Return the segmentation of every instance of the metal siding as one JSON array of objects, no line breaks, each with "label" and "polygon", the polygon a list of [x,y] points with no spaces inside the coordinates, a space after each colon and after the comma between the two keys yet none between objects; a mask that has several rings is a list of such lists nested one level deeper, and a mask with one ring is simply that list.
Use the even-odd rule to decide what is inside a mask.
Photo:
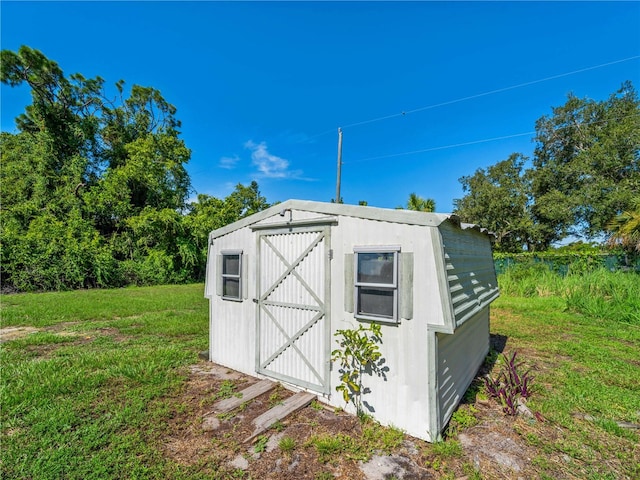
[{"label": "metal siding", "polygon": [[459,326],[479,312],[486,308],[499,294],[493,261],[490,242],[487,236],[469,229],[463,230],[454,226],[447,221],[439,226],[443,246],[448,288],[456,325]]},{"label": "metal siding", "polygon": [[[250,299],[254,294],[254,269],[253,265],[248,265],[246,276],[243,280],[247,289],[247,299],[240,301],[223,300],[221,296],[213,295],[210,299],[210,359],[214,362],[247,374],[255,374],[255,305]],[[219,284],[219,274],[217,266],[218,255],[224,250],[243,250],[243,256],[250,259],[255,258],[255,241],[251,232],[247,229],[242,229],[231,233],[225,236],[214,239],[209,249],[209,269],[207,273],[211,286]]]},{"label": "metal siding", "polygon": [[[411,319],[402,318],[398,324],[381,324],[383,344],[379,347],[387,369],[384,377],[367,375],[362,384],[371,390],[362,397],[374,410],[369,412],[383,425],[393,425],[416,437],[434,441],[430,427],[433,416],[431,406],[438,403],[430,401],[430,391],[435,392],[435,355],[431,347],[435,342],[435,334],[428,332],[427,325],[441,317],[438,285],[435,278],[433,252],[428,227],[349,217],[340,217],[339,226],[332,231],[332,246],[334,253],[331,269],[331,278],[338,287],[332,290],[333,308],[331,346],[337,348],[336,330],[357,328],[360,323],[348,309],[353,302],[353,258],[354,246],[400,245],[400,257],[413,253],[413,314]],[[354,413],[353,404],[345,405],[340,392],[335,392],[335,386],[340,384],[339,366],[334,363],[331,373],[332,384],[330,397],[325,399],[332,405]],[[351,274],[351,281],[346,283],[345,274]],[[345,294],[352,298],[345,300]]]},{"label": "metal siding", "polygon": [[489,318],[488,308],[480,312],[456,330],[454,334],[446,334],[440,333],[436,334],[438,358],[438,380],[437,385],[440,420],[440,429],[444,428],[451,416],[483,362],[489,348]]},{"label": "metal siding", "polygon": [[395,224],[416,225],[435,227],[447,219],[450,215],[405,210],[387,209],[373,207],[295,200],[288,200],[211,232],[210,236],[215,239],[246,227],[253,227],[257,224],[285,224],[289,214],[279,215],[283,210],[292,209],[291,217],[293,223],[301,219],[314,219],[321,215],[327,215],[366,220],[381,221]]},{"label": "metal siding", "polygon": [[213,270],[212,265],[215,260],[215,256],[213,252],[213,248],[210,244],[207,249],[208,251],[206,264],[205,271],[205,297],[210,299],[213,295],[216,290],[217,289],[213,286],[216,285],[216,280],[213,276]]},{"label": "metal siding", "polygon": [[[339,382],[337,367],[329,371],[329,351],[336,346],[334,335],[337,329],[357,327],[358,323],[348,309],[349,300],[343,296],[353,296],[353,288],[344,289],[345,262],[353,252],[353,245],[401,245],[401,252],[414,254],[413,319],[403,319],[399,325],[382,325],[384,343],[380,347],[388,369],[386,378],[368,377],[366,384],[372,391],[363,398],[375,408],[374,417],[383,424],[397,426],[412,435],[434,441],[450,416],[488,350],[488,309],[476,309],[477,303],[488,304],[497,294],[497,290],[485,287],[496,277],[492,267],[490,246],[486,236],[470,229],[461,229],[446,221],[444,216],[398,215],[355,207],[346,211],[329,205],[325,211],[311,212],[312,204],[292,202],[285,205],[309,209],[303,212],[294,208],[293,220],[310,219],[320,213],[339,215],[333,228],[318,226],[315,230],[326,229],[324,255],[315,258],[315,250],[301,263],[299,273],[313,292],[325,301],[325,320],[321,329],[315,324],[297,338],[295,343],[318,373],[328,379],[323,393],[328,401],[335,406],[345,406],[334,388]],[[252,219],[215,232],[212,236],[215,247],[209,254],[219,253],[222,248],[245,248],[252,261],[248,276],[249,299],[256,298],[281,277],[282,281],[273,291],[272,303],[265,305],[274,316],[281,319],[281,327],[289,334],[314,316],[314,297],[300,283],[283,276],[286,268],[277,255],[268,248],[258,249],[260,235],[266,234],[282,249],[301,253],[305,242],[313,237],[312,226],[286,226],[275,209]],[[215,295],[211,300],[211,348],[213,361],[249,374],[255,373],[261,347],[274,353],[286,343],[285,335],[277,328],[261,331],[255,322],[259,308],[252,301],[236,302],[222,301]],[[316,377],[294,349],[286,347],[272,361],[276,372],[271,376],[309,388],[320,390]],[[431,329],[454,327],[459,326],[453,335],[435,334]],[[328,260],[329,248],[334,248],[333,263]],[[487,266],[487,257],[491,263],[491,272],[482,272]],[[330,289],[331,278],[339,288]],[[358,218],[362,212],[372,218]]]},{"label": "metal siding", "polygon": [[327,310],[325,275],[329,227],[307,227],[305,231],[275,232],[264,230],[259,231],[260,259],[258,354],[257,368],[258,372],[301,386],[319,391],[325,391],[329,389],[327,349]]}]

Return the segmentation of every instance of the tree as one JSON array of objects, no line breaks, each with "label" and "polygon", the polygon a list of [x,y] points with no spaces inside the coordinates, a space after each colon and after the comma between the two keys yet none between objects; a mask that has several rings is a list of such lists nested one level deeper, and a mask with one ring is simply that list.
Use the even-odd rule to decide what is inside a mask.
[{"label": "tree", "polygon": [[[434,200],[430,198],[423,198],[415,193],[410,193],[407,203],[406,208],[409,210],[424,212],[435,212],[436,205]],[[404,209],[400,205],[397,209]]]},{"label": "tree", "polygon": [[478,169],[474,175],[460,178],[466,196],[455,201],[456,212],[463,220],[482,225],[496,234],[496,248],[505,251],[517,251],[524,246],[529,250],[544,250],[569,235],[583,236],[589,239],[610,235],[611,219],[626,212],[633,211],[632,202],[640,193],[640,103],[631,83],[627,82],[606,100],[599,102],[570,95],[565,105],[553,109],[553,115],[540,118],[536,124],[536,146],[531,168],[525,170],[526,159],[519,154],[512,154],[510,158],[486,169]]},{"label": "tree", "polygon": [[540,230],[544,234],[543,243],[547,245],[569,234],[580,235],[590,239],[605,234],[610,220],[630,207],[633,197],[640,195],[640,103],[631,82],[625,82],[620,89],[604,101],[581,99],[569,94],[566,104],[553,109],[553,115],[540,118],[536,124],[536,148],[533,160],[532,183],[532,193],[534,201],[532,212],[536,222],[545,228]]},{"label": "tree", "polygon": [[50,143],[51,153],[48,168],[56,172],[64,166],[66,160],[74,156],[92,157],[98,147],[95,136],[98,129],[98,120],[95,115],[101,104],[100,94],[104,81],[99,77],[92,79],[86,79],[78,73],[66,78],[56,62],[48,59],[40,52],[23,45],[17,52],[6,50],[0,51],[1,81],[11,86],[18,86],[24,83],[30,86],[33,101],[15,121],[19,131],[34,134],[45,131],[54,141]]},{"label": "tree", "polygon": [[263,210],[271,206],[260,192],[257,182],[252,181],[248,187],[238,183],[231,194],[224,199],[219,199],[215,197],[203,194],[198,194],[196,202],[192,202],[188,207],[188,213],[183,219],[184,227],[193,243],[198,261],[196,278],[200,279],[204,278],[208,244],[208,236],[210,232],[250,215]]},{"label": "tree", "polygon": [[494,234],[496,239],[495,243],[497,251],[520,252],[525,245],[529,251],[537,249],[536,230],[531,216],[530,183],[528,173],[524,168],[527,158],[520,154],[512,154],[509,158],[485,169],[479,168],[473,175],[460,178],[465,196],[454,201],[454,212],[465,222],[474,223],[486,228]]},{"label": "tree", "polygon": [[632,200],[630,209],[616,216],[607,226],[611,234],[608,241],[611,246],[621,246],[623,249],[640,253],[640,195]]},{"label": "tree", "polygon": [[[155,88],[134,85],[126,97],[123,80],[116,83],[118,98],[108,99],[103,90],[104,81],[99,77],[87,79],[80,74],[65,75],[56,62],[48,59],[39,51],[23,46],[16,53],[4,49],[0,54],[2,82],[11,86],[26,84],[31,88],[32,102],[16,120],[18,134],[3,133],[0,139],[3,162],[1,177],[3,188],[2,219],[2,269],[3,283],[24,289],[74,288],[82,286],[181,281],[192,277],[196,265],[192,243],[182,224],[182,213],[192,186],[185,168],[191,153],[179,136],[180,123],[175,117],[176,108],[169,104]],[[75,268],[72,261],[61,262],[62,252],[72,252],[75,241],[85,258],[82,269]],[[20,272],[41,272],[30,277]],[[56,268],[43,269],[43,265],[52,265]]]}]

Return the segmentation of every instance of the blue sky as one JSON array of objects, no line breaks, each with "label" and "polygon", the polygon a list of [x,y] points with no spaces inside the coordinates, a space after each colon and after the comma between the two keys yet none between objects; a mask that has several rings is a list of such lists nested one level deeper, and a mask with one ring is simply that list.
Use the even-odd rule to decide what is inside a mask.
[{"label": "blue sky", "polygon": [[[47,57],[58,62],[64,72],[103,77],[110,86],[122,78],[129,85],[155,86],[178,110],[184,140],[193,153],[188,168],[195,192],[223,197],[237,184],[256,180],[270,203],[291,198],[329,201],[336,196],[337,127],[343,128],[342,196],[346,204],[366,200],[369,205],[392,208],[405,204],[410,192],[435,199],[439,213],[453,210],[453,200],[463,195],[458,178],[507,158],[513,152],[532,155],[535,121],[566,101],[568,92],[602,101],[629,79],[640,89],[640,2],[340,2],[1,2],[1,48],[15,50],[24,44],[42,51]],[[28,90],[1,86],[1,129],[14,132],[14,119],[30,101]]]}]

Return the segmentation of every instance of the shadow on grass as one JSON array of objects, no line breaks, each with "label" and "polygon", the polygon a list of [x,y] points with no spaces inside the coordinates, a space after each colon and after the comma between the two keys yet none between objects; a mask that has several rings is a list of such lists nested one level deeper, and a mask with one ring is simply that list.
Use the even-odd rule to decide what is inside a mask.
[{"label": "shadow on grass", "polygon": [[503,353],[504,349],[505,349],[508,338],[507,336],[498,334],[490,334],[490,350],[493,350],[498,353]]}]

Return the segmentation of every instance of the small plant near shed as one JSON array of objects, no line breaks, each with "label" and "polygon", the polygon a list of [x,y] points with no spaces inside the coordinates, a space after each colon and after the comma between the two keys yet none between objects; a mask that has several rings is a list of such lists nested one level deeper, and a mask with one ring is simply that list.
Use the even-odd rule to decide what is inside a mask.
[{"label": "small plant near shed", "polygon": [[530,369],[522,373],[521,369],[524,363],[516,361],[517,352],[514,352],[510,358],[503,354],[503,363],[501,371],[495,379],[488,375],[484,379],[487,392],[489,396],[498,400],[502,404],[503,410],[507,415],[517,415],[520,398],[525,399],[531,396],[532,391],[531,386],[533,378],[530,374]]},{"label": "small plant near shed", "polygon": [[284,430],[286,427],[286,426],[281,420],[277,420],[269,427],[272,429],[276,431],[276,432],[280,432]]},{"label": "small plant near shed", "polygon": [[224,380],[220,385],[218,392],[214,396],[214,400],[228,399],[234,396],[240,397],[241,395],[235,392],[236,386],[233,381],[228,380]]},{"label": "small plant near shed", "polygon": [[359,439],[359,443],[364,451],[370,452],[379,451],[384,453],[390,455],[394,449],[399,448],[404,439],[404,432],[396,427],[385,427],[381,425],[373,419],[370,419],[362,425],[362,433]]},{"label": "small plant near shed", "polygon": [[332,435],[328,434],[322,434],[310,438],[306,444],[315,447],[318,454],[318,458],[321,463],[325,463],[335,456],[348,453],[353,442],[352,438],[350,436],[343,434]]},{"label": "small plant near shed", "polygon": [[335,476],[330,472],[322,471],[324,472],[319,472],[315,474],[314,480],[334,480]]},{"label": "small plant near shed", "polygon": [[447,436],[453,436],[461,431],[477,424],[478,420],[475,415],[478,411],[473,405],[462,405],[453,413],[447,429]]},{"label": "small plant near shed", "polygon": [[278,405],[283,405],[281,388],[279,385],[274,392],[269,396],[268,402],[269,408],[272,408]]},{"label": "small plant near shed", "polygon": [[286,454],[290,454],[296,447],[296,441],[292,437],[286,436],[282,438],[281,438],[278,445],[281,451]]},{"label": "small plant near shed", "polygon": [[342,392],[345,403],[352,402],[359,417],[364,413],[362,396],[370,391],[368,388],[363,387],[362,378],[364,373],[368,371],[379,376],[384,376],[387,368],[382,366],[385,360],[381,358],[379,346],[382,342],[381,326],[372,322],[369,326],[365,327],[360,323],[357,329],[337,330],[336,336],[341,337],[336,340],[340,348],[336,349],[332,352],[332,361],[338,361],[340,365],[339,371],[341,384],[335,387],[337,391]]},{"label": "small plant near shed", "polygon": [[257,453],[261,453],[265,451],[269,438],[267,435],[260,435],[258,438],[256,443],[254,447],[254,452]]},{"label": "small plant near shed", "polygon": [[432,452],[438,456],[445,458],[459,457],[463,455],[463,450],[461,444],[457,441],[450,440],[446,441],[442,441],[436,442],[432,444]]}]

